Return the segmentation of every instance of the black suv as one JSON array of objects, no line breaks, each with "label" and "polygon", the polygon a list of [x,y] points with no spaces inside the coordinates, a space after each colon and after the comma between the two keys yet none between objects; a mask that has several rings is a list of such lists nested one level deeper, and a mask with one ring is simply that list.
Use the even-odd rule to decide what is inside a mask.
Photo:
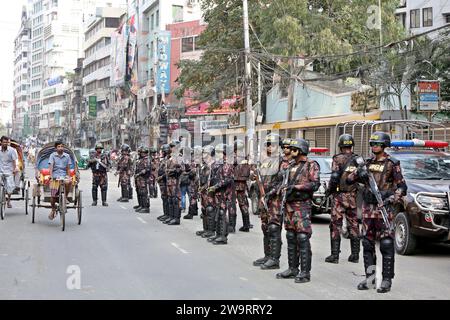
[{"label": "black suv", "polygon": [[403,255],[413,254],[418,241],[433,241],[437,242],[450,243],[450,210],[449,206],[450,200],[450,153],[441,152],[430,150],[402,149],[391,149],[386,151],[401,162],[402,171],[407,184],[408,190],[403,205],[396,208],[396,214],[394,222],[395,230],[395,245],[397,253]]}]

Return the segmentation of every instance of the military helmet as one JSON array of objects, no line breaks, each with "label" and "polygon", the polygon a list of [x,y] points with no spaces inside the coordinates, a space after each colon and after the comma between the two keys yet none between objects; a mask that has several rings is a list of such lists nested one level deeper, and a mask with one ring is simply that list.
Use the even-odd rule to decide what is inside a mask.
[{"label": "military helmet", "polygon": [[237,151],[244,150],[245,148],[245,146],[244,141],[243,141],[239,139],[234,141],[234,150]]},{"label": "military helmet", "polygon": [[270,144],[280,145],[281,147],[281,138],[278,134],[274,134],[272,133],[268,135],[267,135],[265,139],[265,145]]},{"label": "military helmet", "polygon": [[149,148],[147,147],[143,147],[141,151],[142,153],[147,154],[149,153]]},{"label": "military helmet", "polygon": [[369,141],[370,146],[374,145],[379,143],[383,145],[384,148],[392,146],[391,145],[391,139],[389,135],[387,133],[378,131],[372,134]]},{"label": "military helmet", "polygon": [[290,146],[288,146],[292,149],[298,149],[300,152],[300,154],[307,155],[309,152],[309,144],[306,140],[302,139],[291,139]]},{"label": "military helmet", "polygon": [[348,147],[354,147],[355,143],[354,142],[354,138],[349,134],[342,134],[339,138],[338,142],[338,146],[339,148]]},{"label": "military helmet", "polygon": [[161,146],[161,150],[163,153],[167,153],[170,152],[170,146],[169,144],[165,144]]},{"label": "military helmet", "polygon": [[102,146],[103,145],[99,143],[95,145],[95,150],[100,149],[102,149],[103,151],[104,147]]},{"label": "military helmet", "polygon": [[170,144],[171,149],[172,148],[178,146],[180,143],[180,141],[174,140],[176,141],[172,141]]},{"label": "military helmet", "polygon": [[130,146],[127,144],[123,144],[121,147],[121,151],[124,152],[129,152],[130,150]]},{"label": "military helmet", "polygon": [[204,149],[201,151],[205,154],[207,154],[211,156],[214,156],[215,154],[215,147],[211,145],[208,145],[202,148]]},{"label": "military helmet", "polygon": [[284,146],[290,147],[289,146],[292,139],[290,138],[285,138],[284,140],[283,138],[281,145]]},{"label": "military helmet", "polygon": [[150,153],[153,154],[157,153],[158,152],[156,147],[150,147],[149,150]]}]

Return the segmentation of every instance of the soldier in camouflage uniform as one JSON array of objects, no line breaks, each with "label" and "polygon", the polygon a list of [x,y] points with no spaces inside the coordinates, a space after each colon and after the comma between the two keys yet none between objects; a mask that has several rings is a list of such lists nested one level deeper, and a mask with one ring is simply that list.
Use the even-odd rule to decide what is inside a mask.
[{"label": "soldier in camouflage uniform", "polygon": [[386,226],[374,195],[371,191],[369,185],[369,175],[368,170],[372,174],[380,192],[388,215],[388,220],[392,227],[394,215],[394,206],[401,204],[407,191],[407,187],[401,171],[400,161],[390,156],[384,151],[386,147],[390,147],[391,141],[389,135],[383,132],[375,132],[371,137],[369,142],[374,156],[366,161],[365,165],[360,165],[357,171],[351,174],[347,179],[348,184],[358,181],[362,182],[366,185],[366,189],[364,193],[362,210],[363,218],[363,254],[366,279],[358,285],[358,290],[368,290],[370,285],[375,288],[376,279],[375,278],[376,264],[375,241],[380,240],[380,250],[383,258],[382,265],[382,280],[381,285],[376,292],[383,293],[390,291],[394,274],[394,258],[395,254],[394,243],[394,232]]},{"label": "soldier in camouflage uniform", "polygon": [[189,176],[188,194],[189,198],[189,203],[188,214],[184,218],[188,219],[192,219],[194,216],[198,216],[198,204],[197,204],[199,197],[198,193],[199,183],[199,171],[201,163],[202,148],[198,146],[191,150],[191,158]]},{"label": "soldier in camouflage uniform", "polygon": [[171,153],[171,149],[169,144],[165,144],[161,146],[161,158],[159,162],[158,171],[158,175],[157,179],[159,186],[162,201],[163,205],[163,215],[159,216],[157,219],[163,222],[172,219],[170,214],[169,207],[169,198],[167,184],[167,176],[166,172],[168,159],[170,158]]},{"label": "soldier in camouflage uniform", "polygon": [[148,150],[150,151],[151,171],[150,177],[149,180],[149,194],[151,198],[157,198],[157,189],[156,182],[158,173],[159,163],[159,157],[157,149],[154,147],[152,147]]},{"label": "soldier in camouflage uniform", "polygon": [[243,226],[238,230],[244,232],[248,232],[252,226],[250,223],[249,206],[247,190],[247,181],[249,180],[250,176],[251,167],[248,160],[244,154],[245,150],[245,146],[243,140],[236,140],[234,143],[234,161],[235,175],[234,180],[235,186],[233,198],[233,210],[230,214],[230,232],[235,232],[236,224],[236,216],[237,212],[236,207],[236,198],[242,215]]},{"label": "soldier in camouflage uniform", "polygon": [[[303,139],[292,139],[290,143],[291,154],[294,164],[289,165],[286,169],[289,175],[287,186],[283,186],[282,192],[286,192],[286,200],[284,221],[288,246],[288,270],[277,274],[277,278],[295,278],[295,282],[302,283],[310,281],[310,274],[312,257],[312,253],[310,243],[310,238],[312,233],[311,222],[311,203],[313,194],[320,186],[319,165],[306,157],[309,152],[309,145],[307,141]],[[299,260],[300,259],[301,272],[298,271]]]},{"label": "soldier in camouflage uniform", "polygon": [[211,174],[210,187],[208,188],[208,192],[214,194],[214,201],[217,208],[215,212],[216,230],[216,236],[208,239],[211,242],[216,245],[223,244],[227,244],[228,229],[229,223],[229,218],[226,212],[232,210],[233,193],[234,183],[234,168],[232,164],[227,161],[227,152],[228,146],[225,144],[220,144],[215,147],[216,162],[211,166]]},{"label": "soldier in camouflage uniform", "polygon": [[215,236],[216,223],[215,225],[215,215],[216,207],[214,199],[214,195],[208,192],[208,188],[210,187],[211,175],[211,167],[214,163],[215,152],[215,148],[209,145],[204,147],[202,151],[202,164],[200,168],[199,187],[199,194],[201,202],[201,216],[203,224],[203,231],[199,231],[195,233],[203,238],[208,238]]},{"label": "soldier in camouflage uniform", "polygon": [[181,163],[181,159],[179,155],[179,149],[178,151],[179,142],[175,141],[170,144],[171,149],[171,153],[170,157],[167,161],[167,183],[169,206],[169,215],[172,219],[163,221],[164,224],[171,225],[180,225],[181,211],[181,194],[179,182],[182,171]]},{"label": "soldier in camouflage uniform", "polygon": [[260,266],[262,270],[279,269],[279,261],[281,253],[282,240],[281,239],[281,217],[279,209],[280,198],[276,189],[279,184],[279,175],[283,160],[280,153],[281,139],[278,134],[268,134],[265,140],[265,154],[263,154],[259,166],[254,170],[259,170],[262,181],[258,182],[263,184],[268,210],[265,209],[261,201],[258,209],[261,220],[261,226],[263,233],[264,257],[253,262],[253,266]]},{"label": "soldier in camouflage uniform", "polygon": [[358,263],[359,259],[360,245],[360,239],[356,200],[357,196],[357,188],[355,184],[350,185],[345,182],[350,174],[356,170],[356,159],[358,156],[351,151],[354,146],[354,140],[352,136],[348,134],[342,134],[339,138],[338,146],[341,152],[333,157],[331,177],[328,186],[327,194],[333,195],[333,202],[330,225],[331,255],[324,260],[329,263],[338,263],[340,250],[341,235],[344,216],[348,225],[351,248],[351,254],[348,259],[349,262]]},{"label": "soldier in camouflage uniform", "polygon": [[117,163],[117,172],[115,173],[119,175],[119,184],[121,188],[121,197],[116,201],[123,202],[128,202],[132,192],[131,187],[131,177],[133,174],[133,165],[132,161],[130,157],[130,153],[131,149],[127,144],[123,144],[121,148],[121,155]]},{"label": "soldier in camouflage uniform", "polygon": [[148,147],[143,147],[139,155],[139,159],[136,164],[136,170],[135,174],[136,188],[138,195],[138,202],[140,203],[140,207],[136,209],[136,213],[150,213],[150,204],[148,191],[148,187],[149,177],[151,173],[151,164],[148,157],[149,151]]},{"label": "soldier in camouflage uniform", "polygon": [[107,172],[111,165],[109,160],[107,156],[103,151],[103,147],[100,143],[95,146],[96,153],[93,156],[88,162],[88,168],[91,168],[93,176],[92,185],[92,193],[93,201],[92,206],[97,206],[98,192],[98,186],[101,190],[102,204],[104,206],[108,206],[107,201],[106,203],[107,197],[108,181]]}]

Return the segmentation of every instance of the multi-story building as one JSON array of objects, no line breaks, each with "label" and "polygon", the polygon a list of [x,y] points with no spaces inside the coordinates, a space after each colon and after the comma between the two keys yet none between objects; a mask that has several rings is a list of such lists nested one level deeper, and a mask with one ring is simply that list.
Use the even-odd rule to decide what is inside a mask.
[{"label": "multi-story building", "polygon": [[21,20],[21,27],[15,39],[14,44],[14,102],[12,114],[12,137],[17,139],[24,135],[31,134],[30,125],[29,111],[30,89],[31,82],[30,77],[30,65],[31,59],[30,55],[31,51],[31,23],[27,6],[23,6]]},{"label": "multi-story building", "polygon": [[111,37],[113,33],[119,26],[121,21],[121,17],[126,13],[126,9],[118,7],[97,7],[96,14],[90,17],[85,21],[84,32],[84,48],[83,77],[82,81],[84,102],[87,106],[90,100],[95,102],[96,117],[86,115],[86,121],[88,127],[86,140],[90,140],[90,146],[97,142],[102,142],[108,147],[116,147],[115,132],[116,127],[113,123],[114,116],[114,111],[111,107],[111,102],[114,92],[111,88],[110,84],[111,68]]},{"label": "multi-story building", "polygon": [[[398,19],[411,34],[419,34],[442,26],[446,24],[450,23],[450,1],[446,0],[402,0],[396,11],[396,15]],[[438,33],[431,33],[429,37],[434,37]]]}]

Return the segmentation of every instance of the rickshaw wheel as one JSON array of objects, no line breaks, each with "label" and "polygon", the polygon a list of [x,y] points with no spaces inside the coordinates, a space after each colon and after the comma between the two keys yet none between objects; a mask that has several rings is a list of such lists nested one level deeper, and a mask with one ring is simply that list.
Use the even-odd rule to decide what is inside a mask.
[{"label": "rickshaw wheel", "polygon": [[37,197],[33,196],[32,201],[32,222],[34,225],[35,221],[35,217],[36,203],[36,198]]},{"label": "rickshaw wheel", "polygon": [[59,205],[59,207],[58,208],[61,220],[62,227],[62,231],[65,231],[65,217],[67,210],[67,206],[65,194],[63,190],[64,186],[60,186]]},{"label": "rickshaw wheel", "polygon": [[6,201],[5,200],[5,194],[3,185],[0,185],[0,216],[1,220],[4,220],[5,216],[5,205],[4,205]]},{"label": "rickshaw wheel", "polygon": [[25,214],[28,215],[28,211],[29,197],[29,188],[27,188],[25,192]]},{"label": "rickshaw wheel", "polygon": [[81,225],[82,217],[82,192],[80,189],[77,193],[77,207],[78,221],[78,225]]}]

